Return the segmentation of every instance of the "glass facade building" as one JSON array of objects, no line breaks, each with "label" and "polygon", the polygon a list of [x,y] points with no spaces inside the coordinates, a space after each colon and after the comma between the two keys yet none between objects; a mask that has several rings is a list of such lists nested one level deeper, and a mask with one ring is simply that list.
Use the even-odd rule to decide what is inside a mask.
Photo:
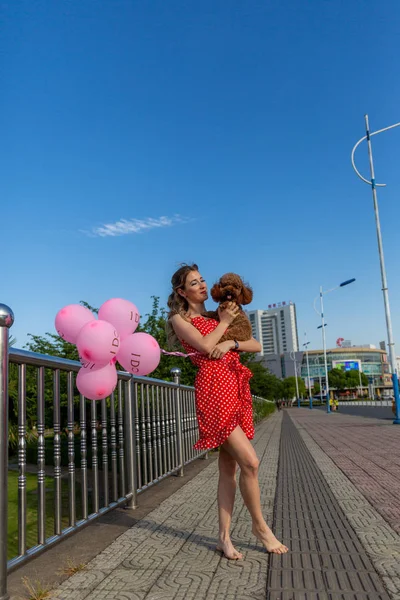
[{"label": "glass facade building", "polygon": [[[361,371],[369,378],[369,382],[378,388],[390,388],[392,384],[390,371],[387,354],[384,350],[351,347],[349,348],[338,348],[327,350],[327,360],[328,372],[335,367],[334,363],[337,361],[358,361],[361,365]],[[308,352],[309,362],[310,378],[317,380],[320,378],[325,379],[324,359],[323,350],[311,350]],[[306,379],[308,375],[307,368],[306,355],[304,352],[301,364],[301,378]]]}]

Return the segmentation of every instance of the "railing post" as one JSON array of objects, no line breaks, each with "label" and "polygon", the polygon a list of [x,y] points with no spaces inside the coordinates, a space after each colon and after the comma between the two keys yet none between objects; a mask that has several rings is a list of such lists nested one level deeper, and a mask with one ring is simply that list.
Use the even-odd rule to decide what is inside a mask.
[{"label": "railing post", "polygon": [[0,600],[9,600],[9,596],[7,592],[7,557],[8,535],[8,401],[8,355],[9,329],[12,325],[14,321],[14,316],[12,310],[4,304],[0,304]]},{"label": "railing post", "polygon": [[170,372],[174,379],[176,386],[175,392],[176,404],[175,411],[176,409],[177,440],[177,449],[178,463],[179,469],[178,474],[181,478],[184,474],[183,467],[184,460],[183,455],[183,445],[181,404],[180,389],[180,382],[181,370],[178,368],[172,368]]},{"label": "railing post", "polygon": [[127,493],[132,493],[131,497],[126,506],[131,509],[137,508],[137,504],[136,461],[136,448],[135,429],[133,419],[137,412],[133,410],[133,402],[136,402],[134,391],[134,382],[133,377],[125,383],[125,436],[126,458],[127,488]]}]

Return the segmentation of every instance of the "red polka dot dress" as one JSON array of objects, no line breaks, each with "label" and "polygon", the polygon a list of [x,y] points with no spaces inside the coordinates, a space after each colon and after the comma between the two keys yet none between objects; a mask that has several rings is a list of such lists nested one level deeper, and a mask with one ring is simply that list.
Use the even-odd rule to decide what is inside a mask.
[{"label": "red polka dot dress", "polygon": [[[223,444],[236,427],[240,426],[249,439],[254,438],[254,429],[252,407],[252,398],[249,383],[252,373],[248,368],[241,364],[238,353],[230,350],[222,359],[210,359],[207,355],[198,353],[190,357],[193,363],[199,367],[195,382],[196,409],[200,435],[199,439],[194,446],[195,449],[209,449],[217,447]],[[218,325],[218,321],[200,316],[192,318],[191,322],[200,332],[204,336],[212,332]],[[197,351],[185,342],[181,341],[187,353],[193,353]]]}]

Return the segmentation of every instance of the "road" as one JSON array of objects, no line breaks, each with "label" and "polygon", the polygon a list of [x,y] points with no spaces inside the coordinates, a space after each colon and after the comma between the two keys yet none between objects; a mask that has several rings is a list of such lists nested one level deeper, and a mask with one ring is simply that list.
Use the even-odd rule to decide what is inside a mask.
[{"label": "road", "polygon": [[[391,407],[383,406],[379,407],[359,406],[341,406],[338,411],[342,414],[360,416],[388,420],[393,420],[393,415]],[[326,410],[325,406],[321,407],[315,407],[319,410]]]}]

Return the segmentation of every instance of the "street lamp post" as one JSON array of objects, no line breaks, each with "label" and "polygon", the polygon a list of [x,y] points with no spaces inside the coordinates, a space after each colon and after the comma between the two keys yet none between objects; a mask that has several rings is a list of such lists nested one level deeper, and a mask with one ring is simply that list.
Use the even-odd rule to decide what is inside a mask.
[{"label": "street lamp post", "polygon": [[350,284],[354,282],[356,278],[352,278],[343,282],[337,286],[328,290],[324,291],[321,285],[320,290],[320,314],[315,306],[317,298],[315,299],[314,304],[314,308],[321,317],[321,324],[318,328],[322,329],[323,352],[324,354],[324,364],[326,383],[326,393],[327,413],[331,413],[330,404],[330,397],[329,386],[328,373],[327,360],[326,343],[325,328],[327,324],[325,323],[324,318],[323,295],[331,292],[339,288]]},{"label": "street lamp post", "polygon": [[[370,132],[368,115],[365,116],[366,135],[357,142],[352,151],[351,158],[353,168],[360,179],[369,185],[371,185],[376,224],[376,228],[380,263],[381,277],[385,311],[390,361],[392,373],[392,378],[395,401],[395,415],[394,424],[400,424],[400,401],[398,377],[396,361],[394,338],[393,337],[387,279],[384,258],[382,238],[380,224],[379,212],[376,187],[385,187],[386,184],[376,183],[375,178],[372,150],[371,137],[383,132],[400,126],[400,122],[374,132]],[[360,174],[355,165],[354,158],[355,152],[360,143],[365,140],[367,140],[371,180],[367,180]]]},{"label": "street lamp post", "polygon": [[362,389],[362,385],[361,368],[361,361],[360,359],[359,366],[359,375],[360,391],[360,396],[362,399],[363,394]]},{"label": "street lamp post", "polygon": [[308,380],[309,400],[309,408],[312,409],[313,407],[313,402],[311,390],[310,370],[309,368],[308,347],[309,343],[311,342],[305,342],[302,347],[305,347],[306,356],[307,372]]},{"label": "street lamp post", "polygon": [[291,351],[290,353],[290,357],[294,362],[295,379],[298,408],[300,408],[300,399],[298,381],[297,376],[298,374],[297,369],[296,356],[294,351]]},{"label": "street lamp post", "polygon": [[320,395],[321,405],[322,403],[322,382],[320,370],[320,365],[319,356],[314,359],[314,363],[318,368],[319,385],[320,391]]}]

